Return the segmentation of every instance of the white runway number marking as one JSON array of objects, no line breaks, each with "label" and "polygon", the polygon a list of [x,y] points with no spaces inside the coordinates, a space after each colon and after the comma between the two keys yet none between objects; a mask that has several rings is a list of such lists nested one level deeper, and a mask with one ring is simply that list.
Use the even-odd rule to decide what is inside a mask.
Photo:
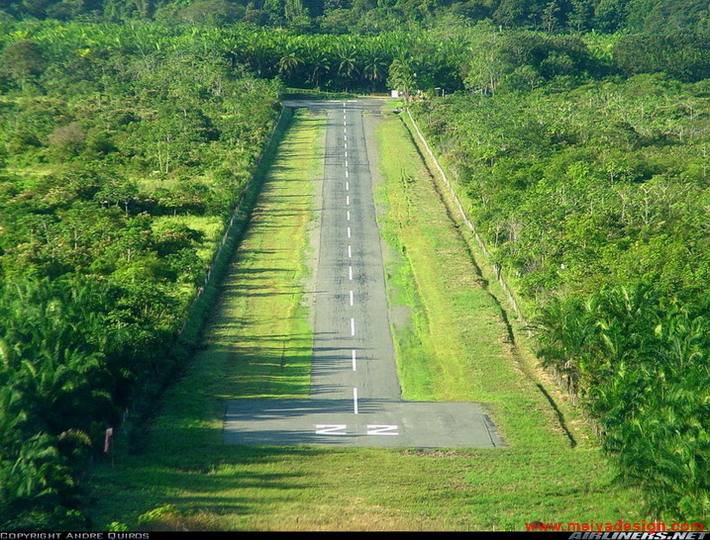
[{"label": "white runway number marking", "polygon": [[385,436],[395,436],[399,435],[398,429],[398,425],[367,425],[367,435],[378,436],[380,435]]},{"label": "white runway number marking", "polygon": [[[399,430],[398,425],[383,425],[379,424],[371,425],[366,425],[366,434],[370,436],[399,436]],[[347,424],[315,424],[314,426],[316,435],[347,435]],[[357,389],[354,387],[355,405],[355,414],[358,414],[357,405]]]},{"label": "white runway number marking", "polygon": [[346,431],[347,425],[315,424],[315,435],[346,435]]}]

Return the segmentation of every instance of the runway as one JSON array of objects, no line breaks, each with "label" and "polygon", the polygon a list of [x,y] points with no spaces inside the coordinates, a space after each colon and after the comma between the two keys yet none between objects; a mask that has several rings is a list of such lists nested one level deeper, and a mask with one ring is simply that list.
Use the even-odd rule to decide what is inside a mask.
[{"label": "runway", "polygon": [[373,196],[372,168],[378,165],[369,161],[364,125],[370,115],[378,113],[383,100],[362,99],[333,101],[289,101],[284,106],[307,108],[324,112],[327,118],[324,171],[317,264],[315,270],[314,339],[310,399],[266,399],[232,400],[227,402],[224,423],[224,442],[232,444],[285,445],[308,444],[326,444],[375,447],[497,447],[502,445],[492,422],[481,405],[464,402],[408,402],[402,400],[396,368],[385,290],[384,266]]}]

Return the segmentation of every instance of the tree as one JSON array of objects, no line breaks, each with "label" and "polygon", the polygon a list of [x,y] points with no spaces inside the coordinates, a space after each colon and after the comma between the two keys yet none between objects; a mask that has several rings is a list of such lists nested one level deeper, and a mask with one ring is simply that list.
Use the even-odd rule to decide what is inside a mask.
[{"label": "tree", "polygon": [[665,72],[683,81],[697,81],[705,78],[710,71],[710,41],[704,33],[685,32],[680,34],[634,34],[624,36],[617,41],[613,50],[613,59],[617,67],[627,74]]},{"label": "tree", "polygon": [[135,7],[138,12],[139,16],[144,18],[148,18],[152,15],[154,7],[153,0],[133,0]]},{"label": "tree", "polygon": [[559,25],[559,20],[560,8],[558,5],[556,0],[549,1],[542,12],[541,20],[542,26],[546,32],[551,33],[557,29]]},{"label": "tree", "polygon": [[302,62],[298,55],[296,51],[291,50],[287,52],[279,59],[278,64],[278,69],[279,73],[287,76],[291,74]]},{"label": "tree", "polygon": [[264,0],[263,6],[262,8],[266,15],[268,19],[269,24],[275,26],[283,26],[284,22],[284,13],[283,4],[281,0]]},{"label": "tree", "polygon": [[416,81],[415,74],[413,73],[409,64],[406,60],[398,59],[394,59],[389,67],[387,83],[390,88],[398,90],[402,92],[407,100],[408,100],[411,94],[416,88]]},{"label": "tree", "polygon": [[312,69],[308,80],[316,87],[320,87],[323,82],[323,79],[330,73],[331,67],[330,63],[331,59],[327,51],[320,50],[312,61]]},{"label": "tree", "polygon": [[384,77],[386,66],[384,59],[376,49],[372,48],[367,51],[363,71],[364,77],[372,82],[373,89]]},{"label": "tree", "polygon": [[241,6],[235,5],[227,0],[197,0],[179,10],[179,18],[194,23],[204,23],[216,25],[230,24],[240,19],[244,16],[245,9]]},{"label": "tree", "polygon": [[103,205],[115,204],[116,206],[121,205],[126,215],[128,215],[130,203],[137,199],[139,191],[136,183],[123,178],[119,178],[107,182],[98,192],[94,197]]},{"label": "tree", "polygon": [[77,155],[83,148],[86,135],[85,132],[78,122],[71,122],[69,124],[55,128],[48,136],[48,141],[50,146],[57,154],[59,158],[71,157]]},{"label": "tree", "polygon": [[629,0],[599,0],[594,9],[594,28],[604,32],[614,32],[623,26],[626,16],[626,6]]},{"label": "tree", "polygon": [[517,26],[525,23],[528,15],[523,3],[519,0],[502,0],[494,12],[493,17],[496,22],[504,26]]},{"label": "tree", "polygon": [[351,78],[356,71],[357,63],[356,55],[354,49],[347,46],[340,46],[337,51],[338,66],[337,73],[346,79]]},{"label": "tree", "polygon": [[571,374],[575,384],[602,425],[605,433],[604,447],[619,459],[623,477],[644,486],[651,512],[702,519],[709,507],[706,455],[708,435],[699,419],[703,417],[703,399],[697,391],[697,384],[704,388],[710,381],[710,369],[704,361],[703,350],[707,350],[710,320],[703,316],[709,306],[681,307],[674,299],[666,302],[643,283],[628,288],[606,289],[592,295],[583,303],[573,300],[555,302],[544,311],[542,322],[542,348],[540,353],[545,363],[554,365]]},{"label": "tree", "polygon": [[[33,60],[4,66],[33,84],[23,87],[4,73],[3,89],[12,91],[0,108],[0,149],[22,172],[0,175],[0,485],[0,530],[88,528],[78,508],[76,479],[81,477],[90,455],[98,456],[105,427],[116,426],[128,402],[140,411],[154,386],[163,387],[185,354],[183,342],[175,342],[199,280],[204,279],[205,260],[220,240],[185,227],[167,232],[160,226],[171,219],[167,212],[181,210],[176,223],[207,221],[218,228],[242,195],[275,119],[281,83],[254,78],[240,63],[245,57],[274,71],[282,50],[302,51],[291,34],[277,36],[249,28],[185,30],[156,24],[109,25],[47,22],[11,23],[0,19],[0,56]],[[31,53],[41,49],[13,47],[12,42],[30,34],[41,47],[43,65]],[[133,0],[125,0],[116,17],[135,13]],[[170,210],[159,204],[162,189],[173,196]],[[97,2],[83,1],[84,12],[97,10]],[[50,173],[27,176],[28,171],[41,167]],[[230,70],[223,59],[236,53]],[[51,154],[63,162],[46,162]]]},{"label": "tree", "polygon": [[507,39],[496,33],[486,32],[470,53],[465,80],[466,87],[472,91],[484,94],[494,94],[501,78],[520,64],[519,60],[515,63],[511,56],[513,48],[508,45],[514,38]]},{"label": "tree", "polygon": [[572,10],[568,17],[567,23],[570,28],[572,28],[578,32],[584,31],[589,29],[592,23],[593,9],[592,3],[588,0],[572,0]]},{"label": "tree", "polygon": [[310,25],[310,18],[306,9],[305,9],[301,0],[285,0],[284,9],[284,16],[289,27],[302,31],[307,30]]},{"label": "tree", "polygon": [[45,66],[45,62],[41,48],[35,42],[28,40],[19,40],[10,44],[5,48],[0,56],[0,68],[14,80],[19,84],[23,85],[33,78],[41,74],[44,70]]}]

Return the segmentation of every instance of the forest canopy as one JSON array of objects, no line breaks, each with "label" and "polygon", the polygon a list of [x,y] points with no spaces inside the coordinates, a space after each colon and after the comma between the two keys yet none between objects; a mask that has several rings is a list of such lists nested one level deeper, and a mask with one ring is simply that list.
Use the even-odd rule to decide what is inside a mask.
[{"label": "forest canopy", "polygon": [[487,20],[506,28],[526,28],[548,31],[595,31],[605,33],[626,30],[633,32],[672,33],[682,31],[706,31],[710,28],[708,6],[705,0],[555,0],[426,0],[211,0],[7,0],[4,10],[14,16],[67,20],[78,17],[90,20],[118,21],[131,18],[152,19],[167,23],[185,22],[225,25],[240,21],[263,26],[283,26],[302,32],[346,33],[378,33],[405,23],[431,25],[443,17],[453,17],[472,22]]}]

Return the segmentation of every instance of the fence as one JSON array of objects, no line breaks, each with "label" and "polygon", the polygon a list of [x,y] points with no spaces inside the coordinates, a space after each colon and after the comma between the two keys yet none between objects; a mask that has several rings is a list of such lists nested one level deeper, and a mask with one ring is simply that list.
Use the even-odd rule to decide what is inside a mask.
[{"label": "fence", "polygon": [[283,107],[255,162],[253,172],[232,210],[221,237],[208,265],[204,281],[197,289],[185,312],[184,320],[172,344],[169,356],[175,359],[172,365],[158,377],[145,377],[131,404],[130,411],[126,408],[119,432],[121,439],[126,438],[131,446],[140,445],[145,433],[142,428],[155,409],[153,405],[155,401],[180,367],[186,354],[198,342],[208,312],[217,293],[216,285],[221,278],[227,263],[232,257],[227,252],[236,246],[245,227],[251,206],[258,196],[260,181],[266,173],[265,167],[268,163],[267,157],[275,148],[279,140],[278,134],[285,128],[291,116],[291,110]]},{"label": "fence", "polygon": [[504,276],[500,265],[492,261],[491,255],[482,239],[478,233],[474,224],[469,220],[457,195],[447,176],[427,142],[413,117],[409,109],[407,109],[407,113],[423,147],[426,151],[448,190],[464,224],[472,232],[478,246],[485,257],[488,265],[492,268],[498,282],[505,295],[508,302],[514,311],[517,317],[523,324],[529,336],[531,335],[531,330],[526,318],[522,313],[515,295],[509,286]]},{"label": "fence", "polygon": [[[528,336],[532,336],[531,327],[520,309],[519,304],[512,290],[509,286],[503,275],[500,265],[491,261],[491,255],[476,229],[474,224],[469,220],[453,187],[447,176],[423,135],[408,108],[407,113],[421,143],[447,188],[456,206],[462,220],[468,229],[472,232],[478,246],[486,259],[486,263],[493,269],[497,280],[515,314],[522,323]],[[576,387],[570,377],[559,372],[553,365],[545,369],[567,393],[570,397],[573,403],[577,403],[579,398]],[[596,436],[601,436],[601,428],[596,419],[587,417]]]},{"label": "fence", "polygon": [[[207,267],[203,285],[199,286],[196,290],[195,295],[186,311],[187,314],[178,334],[178,338],[183,335],[191,319],[189,314],[193,312],[196,304],[201,298],[206,289],[211,283],[215,266],[223,259],[223,251],[228,239],[234,232],[234,226],[241,211],[244,200],[246,195],[249,191],[249,186],[246,186],[240,195],[233,209],[218,246],[214,252],[212,257]],[[255,163],[254,172],[249,182],[254,182],[260,173],[264,158],[273,147],[275,140],[274,136],[278,130],[282,128],[282,123],[285,119],[284,112],[287,109],[282,107],[281,111]]]}]

